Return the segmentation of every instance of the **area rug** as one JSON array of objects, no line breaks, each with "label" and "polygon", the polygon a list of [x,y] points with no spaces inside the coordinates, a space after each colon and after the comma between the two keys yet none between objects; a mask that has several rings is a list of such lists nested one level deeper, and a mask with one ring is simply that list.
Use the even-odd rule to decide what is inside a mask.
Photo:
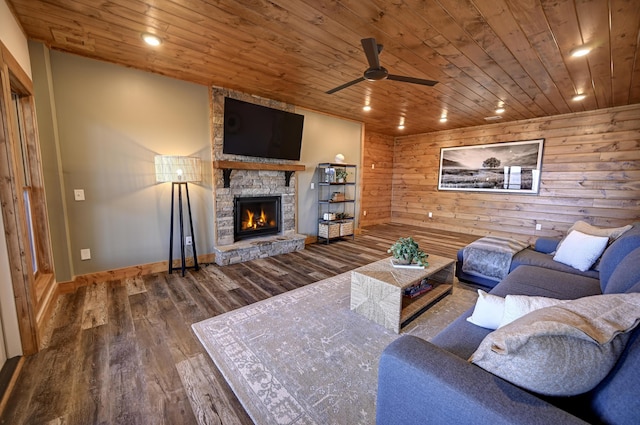
[{"label": "area rug", "polygon": [[[350,272],[348,272],[192,325],[194,331],[252,419],[257,424],[335,425],[342,424],[371,424],[375,422],[375,406],[378,361],[383,348],[400,336],[350,310]],[[455,287],[453,293],[404,328],[402,332],[429,339],[475,302],[475,291]]]}]

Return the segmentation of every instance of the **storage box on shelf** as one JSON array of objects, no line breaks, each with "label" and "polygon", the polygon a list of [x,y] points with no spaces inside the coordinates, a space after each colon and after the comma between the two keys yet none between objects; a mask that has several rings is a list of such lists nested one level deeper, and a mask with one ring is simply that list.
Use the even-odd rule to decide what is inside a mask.
[{"label": "storage box on shelf", "polygon": [[318,239],[328,243],[333,239],[349,236],[354,237],[355,219],[357,168],[355,164],[329,163],[320,163],[317,168],[318,202]]},{"label": "storage box on shelf", "polygon": [[318,229],[318,236],[328,240],[332,238],[336,238],[340,236],[340,223],[324,222],[320,222]]},{"label": "storage box on shelf", "polygon": [[345,236],[352,235],[354,234],[353,221],[344,221],[339,223],[340,230],[339,232],[340,236]]}]

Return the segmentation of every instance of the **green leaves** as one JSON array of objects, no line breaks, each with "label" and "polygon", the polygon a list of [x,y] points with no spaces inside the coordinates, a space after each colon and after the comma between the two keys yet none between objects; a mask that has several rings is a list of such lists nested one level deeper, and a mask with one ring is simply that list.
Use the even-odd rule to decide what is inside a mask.
[{"label": "green leaves", "polygon": [[407,264],[417,264],[421,266],[426,266],[429,264],[426,260],[428,256],[424,251],[420,249],[418,243],[411,237],[404,238],[400,238],[386,251],[392,254],[395,259],[404,262]]}]

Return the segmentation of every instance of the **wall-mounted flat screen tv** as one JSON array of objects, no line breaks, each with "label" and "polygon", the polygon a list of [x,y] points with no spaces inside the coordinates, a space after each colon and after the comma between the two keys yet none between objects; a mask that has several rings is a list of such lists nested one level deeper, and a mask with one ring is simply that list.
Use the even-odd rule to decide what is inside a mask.
[{"label": "wall-mounted flat screen tv", "polygon": [[301,147],[304,116],[299,114],[288,112],[233,99],[226,97],[224,108],[224,130],[223,153],[266,158],[272,158],[292,160],[299,160]]}]

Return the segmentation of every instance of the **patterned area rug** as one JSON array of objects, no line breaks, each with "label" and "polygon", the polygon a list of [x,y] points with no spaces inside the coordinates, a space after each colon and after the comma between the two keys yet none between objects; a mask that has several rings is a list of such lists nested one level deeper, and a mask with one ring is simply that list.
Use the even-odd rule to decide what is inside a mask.
[{"label": "patterned area rug", "polygon": [[[378,360],[383,349],[399,336],[350,310],[350,272],[348,272],[268,299],[222,315],[194,324],[194,331],[252,419],[257,424],[335,425],[342,424],[371,424],[375,422],[375,404]],[[402,331],[428,340],[459,315],[475,303],[476,291],[455,285],[452,295],[447,297],[404,328]]]}]

